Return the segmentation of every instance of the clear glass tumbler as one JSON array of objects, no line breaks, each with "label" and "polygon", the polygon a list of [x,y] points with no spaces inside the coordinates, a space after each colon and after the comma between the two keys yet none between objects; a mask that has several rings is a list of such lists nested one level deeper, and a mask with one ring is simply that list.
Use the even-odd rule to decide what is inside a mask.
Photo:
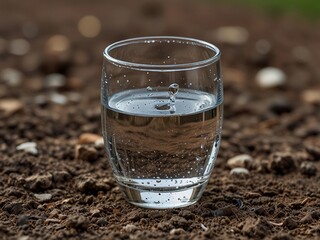
[{"label": "clear glass tumbler", "polygon": [[223,109],[223,92],[220,68],[220,50],[212,44],[200,40],[178,37],[162,36],[160,37],[146,37],[130,39],[111,44],[103,51],[104,58],[101,87],[102,121],[102,127],[105,145],[108,156],[115,178],[126,198],[130,203],[142,207],[160,209],[181,207],[193,204],[200,198],[206,186],[214,165],[220,144]]}]

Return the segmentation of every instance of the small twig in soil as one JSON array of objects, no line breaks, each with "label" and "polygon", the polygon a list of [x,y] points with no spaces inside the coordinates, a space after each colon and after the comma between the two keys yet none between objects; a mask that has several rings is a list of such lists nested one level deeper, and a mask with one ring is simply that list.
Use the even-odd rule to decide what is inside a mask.
[{"label": "small twig in soil", "polygon": [[205,225],[201,223],[200,226],[204,231],[207,231],[208,229]]},{"label": "small twig in soil", "polygon": [[271,222],[273,221],[269,221],[267,222],[275,226],[282,226],[283,224],[283,222],[279,223]]},{"label": "small twig in soil", "polygon": [[304,199],[301,203],[301,205],[305,205],[306,203],[310,201],[310,198],[308,197]]}]

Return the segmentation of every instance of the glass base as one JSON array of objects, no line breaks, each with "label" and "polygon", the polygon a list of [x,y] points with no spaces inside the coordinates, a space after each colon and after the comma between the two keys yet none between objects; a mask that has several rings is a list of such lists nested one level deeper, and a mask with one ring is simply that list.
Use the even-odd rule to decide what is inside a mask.
[{"label": "glass base", "polygon": [[166,191],[162,189],[160,190],[154,189],[138,189],[131,186],[126,185],[120,182],[118,182],[121,190],[124,194],[128,202],[132,204],[143,208],[158,209],[166,209],[186,207],[195,203],[199,200],[207,185],[207,181],[206,181],[191,187],[190,187],[172,191],[174,190]]}]

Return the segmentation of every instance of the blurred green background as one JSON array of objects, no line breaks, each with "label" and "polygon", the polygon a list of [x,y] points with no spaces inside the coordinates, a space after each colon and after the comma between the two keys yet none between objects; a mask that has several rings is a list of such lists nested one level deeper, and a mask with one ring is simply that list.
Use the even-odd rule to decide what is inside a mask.
[{"label": "blurred green background", "polygon": [[320,18],[320,1],[316,0],[229,0],[229,2],[241,4],[257,6],[257,7],[262,8],[266,10],[272,14],[282,14],[285,12],[290,12],[303,15],[304,16],[309,18],[314,19]]}]

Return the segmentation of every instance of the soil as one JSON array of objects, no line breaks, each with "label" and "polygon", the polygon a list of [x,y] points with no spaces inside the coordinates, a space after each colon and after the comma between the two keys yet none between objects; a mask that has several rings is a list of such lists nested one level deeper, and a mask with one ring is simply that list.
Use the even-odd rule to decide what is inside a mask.
[{"label": "soil", "polygon": [[[214,4],[208,1],[76,1],[48,1],[44,4],[34,1],[2,0],[0,10],[0,206],[0,239],[207,239],[318,239],[320,235],[320,124],[320,26],[319,22],[311,22],[290,14],[271,16],[252,9],[231,5]],[[197,38],[216,43],[221,50],[225,92],[223,138],[217,161],[205,193],[199,202],[186,208],[167,210],[150,210],[134,207],[125,201],[115,182],[103,148],[96,141],[99,137],[92,135],[80,136],[85,133],[100,134],[100,114],[99,83],[102,61],[102,52],[105,46],[114,41],[144,35],[178,35]],[[255,80],[256,71],[269,66],[280,68],[285,72],[287,79],[284,85],[272,88],[262,88]],[[241,26],[248,30],[249,36],[245,41],[233,43],[215,39],[214,30],[222,26]],[[77,31],[78,20],[85,15],[94,15],[100,19],[102,26],[100,34],[94,38],[86,38]],[[241,154],[247,154],[251,160],[243,165],[248,171],[236,170],[231,174],[228,159]],[[37,143],[23,151],[16,147],[25,142]],[[56,72],[63,75],[49,75]]]}]

